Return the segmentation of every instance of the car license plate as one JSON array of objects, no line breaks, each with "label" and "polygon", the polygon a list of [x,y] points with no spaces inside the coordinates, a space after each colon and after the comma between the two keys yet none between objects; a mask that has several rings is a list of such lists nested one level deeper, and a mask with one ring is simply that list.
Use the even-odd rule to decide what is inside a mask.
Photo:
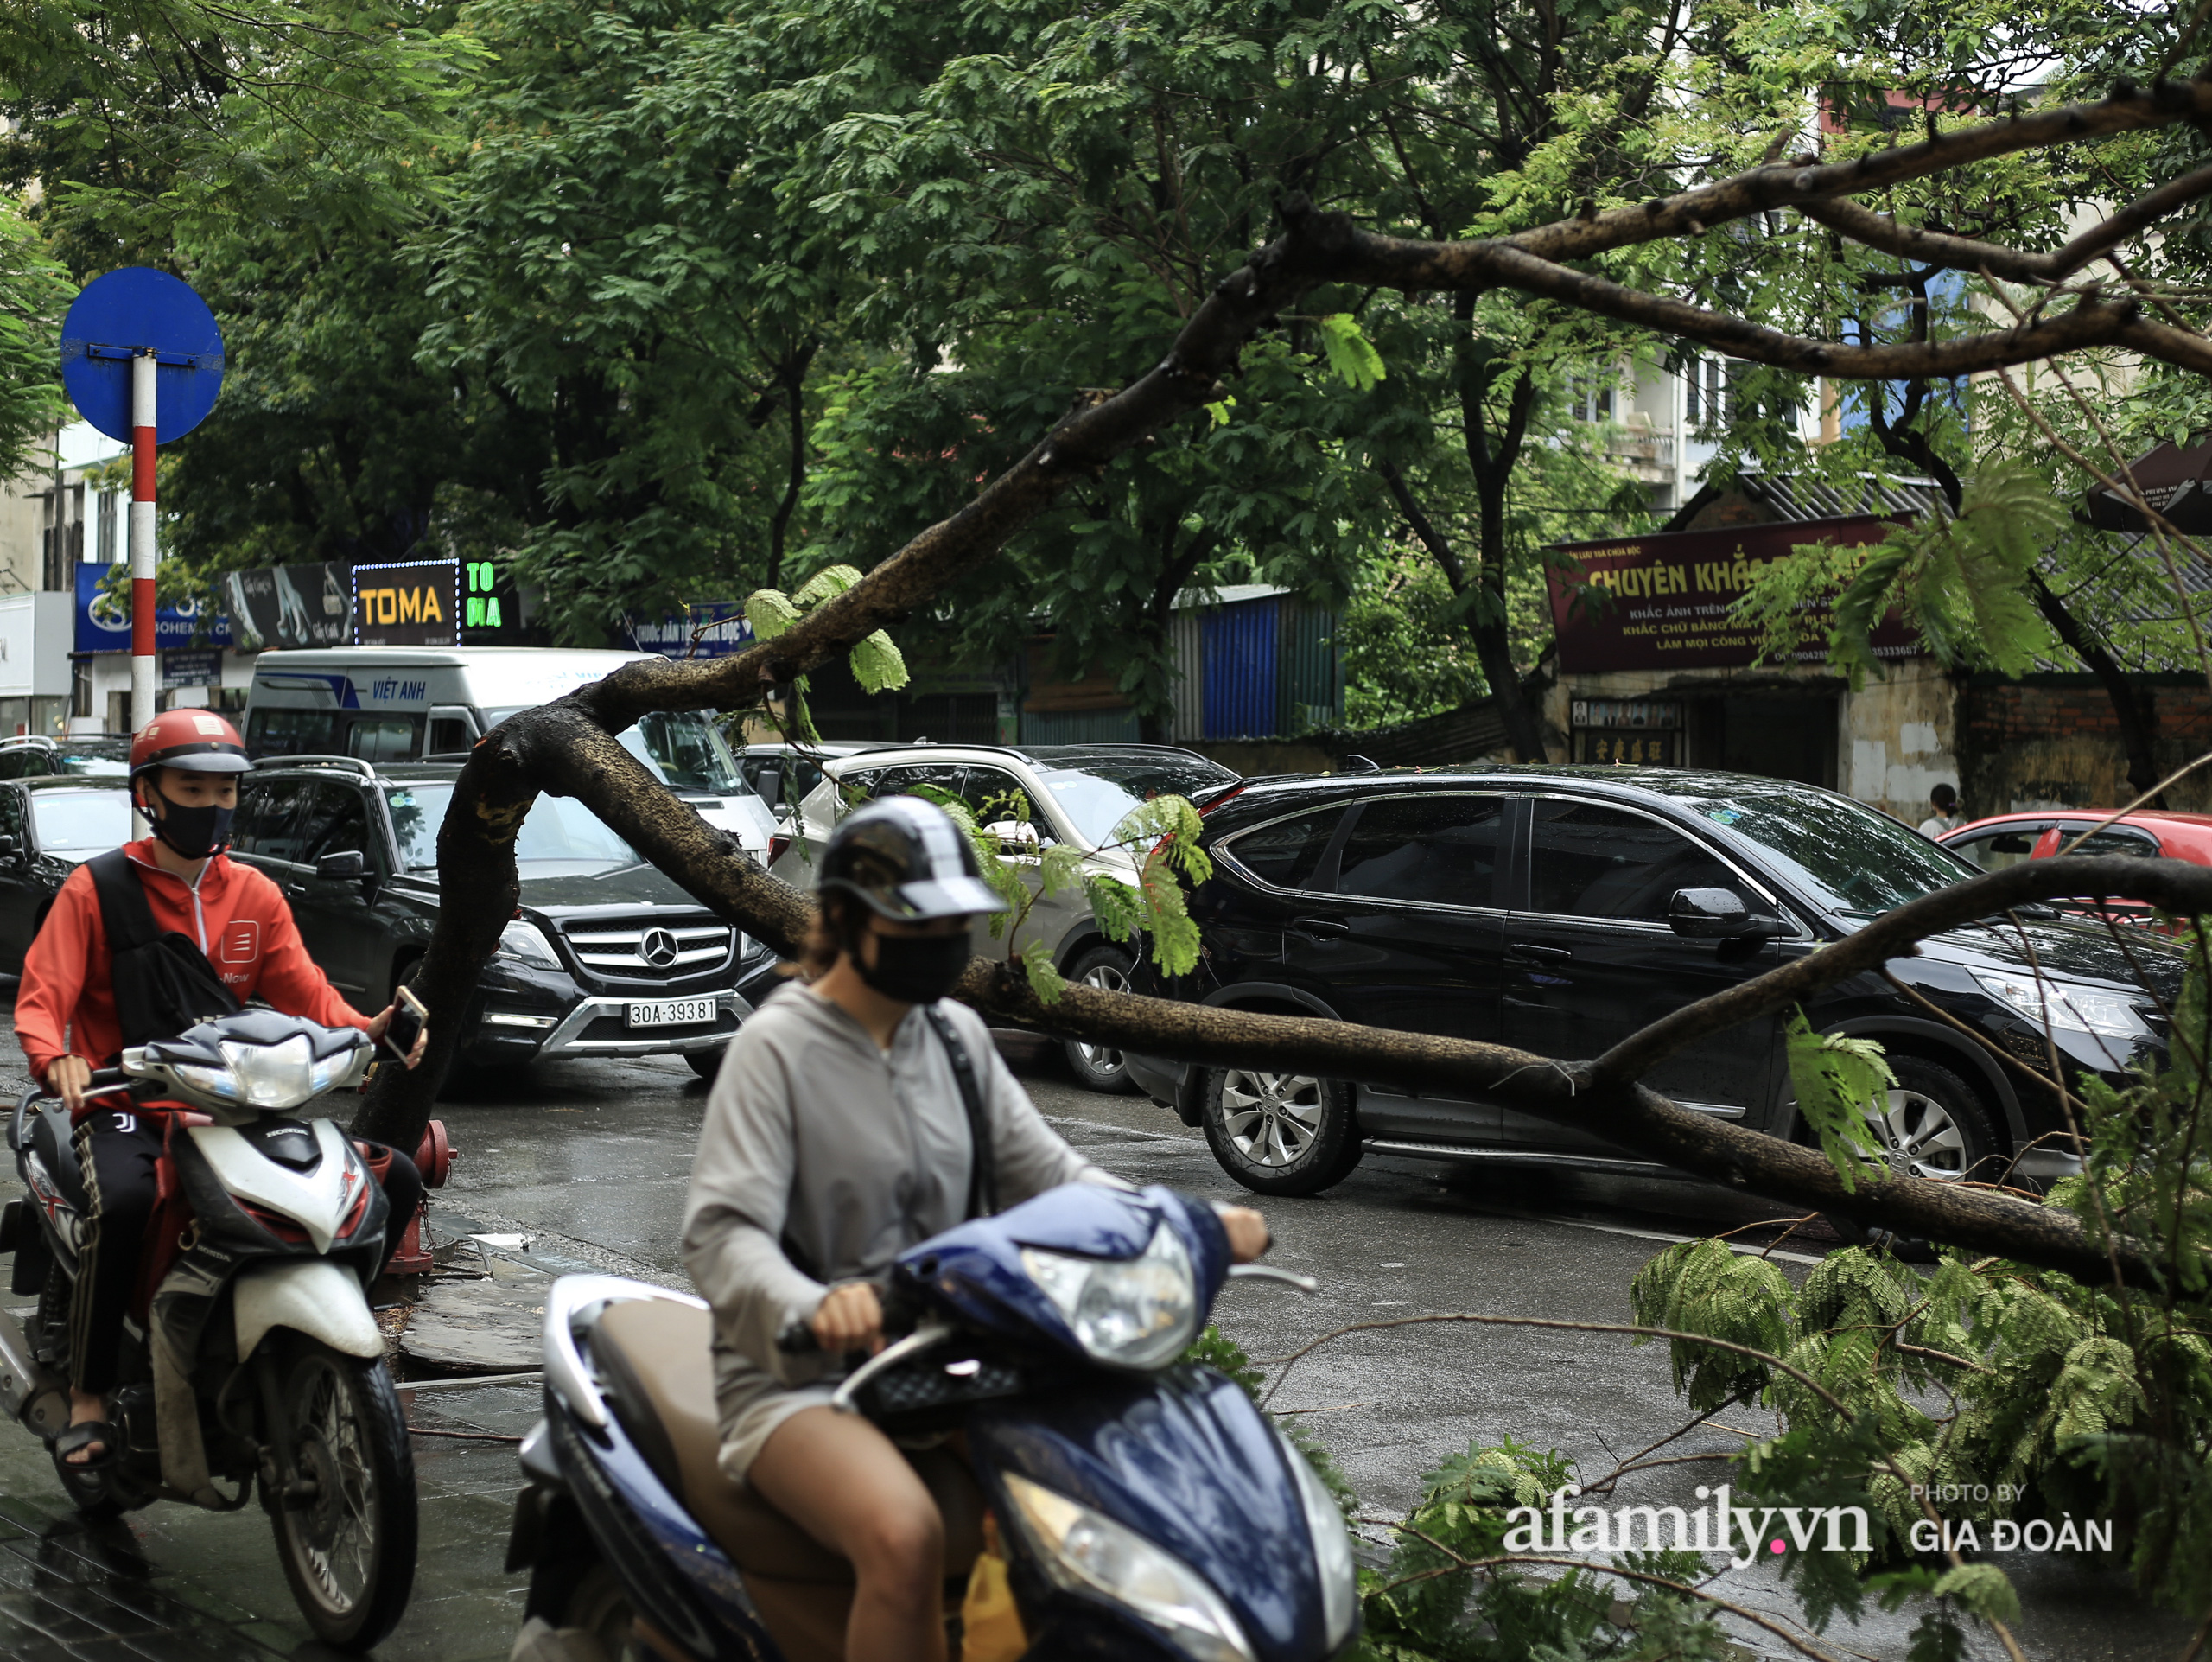
[{"label": "car license plate", "polygon": [[716,1001],[709,997],[632,1003],[628,1007],[627,1025],[632,1028],[709,1023],[716,1018]]}]

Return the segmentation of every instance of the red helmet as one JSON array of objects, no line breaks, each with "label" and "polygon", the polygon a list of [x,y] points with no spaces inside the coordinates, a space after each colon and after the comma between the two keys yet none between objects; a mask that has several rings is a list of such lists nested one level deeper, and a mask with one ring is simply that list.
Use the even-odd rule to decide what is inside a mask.
[{"label": "red helmet", "polygon": [[237,729],[221,715],[204,709],[179,708],[159,714],[134,737],[130,755],[130,772],[133,779],[157,767],[213,773],[244,774],[252,768]]}]

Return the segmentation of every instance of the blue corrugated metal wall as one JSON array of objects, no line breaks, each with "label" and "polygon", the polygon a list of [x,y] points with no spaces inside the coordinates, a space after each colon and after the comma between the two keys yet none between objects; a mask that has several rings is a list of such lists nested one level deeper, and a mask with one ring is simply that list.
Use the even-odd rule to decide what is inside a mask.
[{"label": "blue corrugated metal wall", "polygon": [[1342,723],[1344,705],[1342,657],[1336,646],[1338,614],[1323,608],[1284,601],[1281,611],[1281,700],[1274,734],[1285,736]]},{"label": "blue corrugated metal wall", "polygon": [[1274,597],[1224,606],[1205,614],[1202,621],[1205,684],[1205,738],[1272,737],[1277,725],[1278,602]]}]

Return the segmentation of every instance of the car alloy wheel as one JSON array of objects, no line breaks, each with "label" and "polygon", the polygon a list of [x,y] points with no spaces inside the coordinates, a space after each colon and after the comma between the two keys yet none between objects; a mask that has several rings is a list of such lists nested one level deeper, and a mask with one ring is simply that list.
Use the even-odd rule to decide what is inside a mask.
[{"label": "car alloy wheel", "polygon": [[1201,1119],[1208,1143],[1224,1171],[1246,1188],[1267,1195],[1305,1196],[1319,1194],[1339,1182],[1356,1168],[1363,1153],[1351,1086],[1301,1073],[1240,1068],[1208,1070]]},{"label": "car alloy wheel", "polygon": [[1882,1155],[1894,1173],[1943,1181],[1957,1181],[1967,1175],[1970,1153],[1967,1138],[1942,1101],[1912,1089],[1892,1089],[1886,1093],[1886,1111],[1866,1115],[1868,1123],[1881,1144]]},{"label": "car alloy wheel", "polygon": [[1293,1165],[1307,1153],[1319,1132],[1326,1105],[1320,1080],[1306,1075],[1230,1069],[1224,1078],[1221,1099],[1224,1132],[1238,1151],[1258,1166],[1279,1168]]},{"label": "car alloy wheel", "polygon": [[[1117,963],[1100,962],[1080,977],[1080,984],[1109,992],[1128,992],[1130,989],[1130,981],[1126,971]],[[1078,1048],[1090,1066],[1102,1073],[1123,1066],[1120,1049],[1107,1047],[1080,1044]]]},{"label": "car alloy wheel", "polygon": [[[1065,1055],[1078,1082],[1090,1090],[1109,1095],[1135,1089],[1122,1052],[1117,1048],[1070,1040],[1064,1042]],[[1131,959],[1121,948],[1096,942],[1077,957],[1066,971],[1069,980],[1103,991],[1119,993],[1132,990]]]}]

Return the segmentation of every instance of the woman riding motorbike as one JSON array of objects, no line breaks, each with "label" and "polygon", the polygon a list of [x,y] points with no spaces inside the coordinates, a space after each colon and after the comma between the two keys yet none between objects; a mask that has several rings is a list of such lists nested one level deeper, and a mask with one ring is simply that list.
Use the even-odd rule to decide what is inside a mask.
[{"label": "woman riding motorbike", "polygon": [[[104,1397],[116,1386],[119,1333],[138,1271],[141,1239],[154,1206],[163,1126],[131,1102],[88,1111],[84,1092],[94,1069],[114,1067],[124,1047],[173,1035],[198,1017],[236,1009],[255,994],[282,1012],[382,1036],[392,1018],[391,1008],[372,1018],[353,1010],[309,958],[281,890],[266,875],[225,857],[241,775],[252,767],[233,726],[205,709],[164,711],[135,737],[129,759],[134,798],[153,835],[78,866],[66,880],[27,952],[16,1004],[16,1031],[33,1074],[71,1111],[78,1158],[90,1200],[71,1328],[71,1424],[55,1447],[69,1465],[91,1469],[111,1458],[116,1436],[105,1418]],[[137,887],[162,939],[118,952],[110,938],[101,878]],[[394,1209],[386,1256],[421,1195],[420,1178],[406,1156],[395,1151],[384,1186]],[[410,1068],[421,1059],[425,1034],[405,1060]]]},{"label": "woman riding motorbike", "polygon": [[[1007,908],[980,877],[969,842],[940,809],[904,795],[863,806],[838,825],[822,856],[817,923],[801,958],[803,977],[767,998],[730,1043],[709,1099],[687,1204],[683,1261],[713,1311],[721,1466],[854,1566],[856,1586],[845,1641],[847,1662],[943,1662],[943,1526],[934,1500],[894,1443],[873,1423],[830,1409],[837,1357],[882,1347],[882,1310],[875,1282],[896,1254],[982,1210],[968,1101],[987,1129],[996,1200],[1007,1205],[1068,1181],[1118,1182],[1051,1132],[995,1051],[981,1017],[946,998],[968,964],[972,918]],[[1267,1229],[1256,1211],[1221,1208],[1234,1257],[1249,1262],[1267,1248]],[[776,1336],[798,1321],[811,1328],[821,1353],[797,1358],[779,1353]]]}]

